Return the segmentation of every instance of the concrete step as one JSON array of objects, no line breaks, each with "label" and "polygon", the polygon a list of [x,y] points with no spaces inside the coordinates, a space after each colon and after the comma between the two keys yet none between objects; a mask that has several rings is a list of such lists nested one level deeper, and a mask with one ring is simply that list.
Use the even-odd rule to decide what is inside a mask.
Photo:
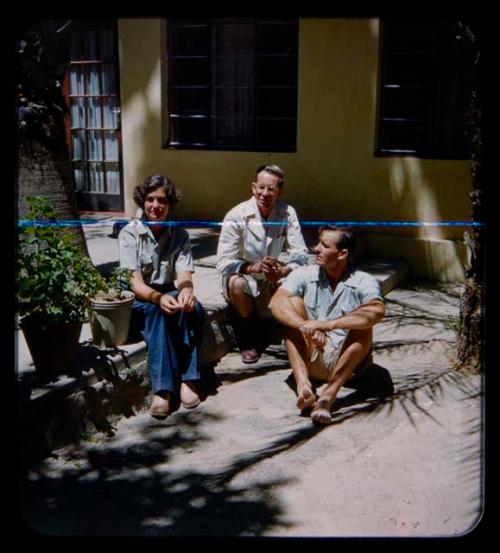
[{"label": "concrete step", "polygon": [[398,285],[409,279],[410,273],[410,266],[409,262],[400,259],[390,258],[383,259],[377,258],[363,258],[358,264],[359,269],[368,273],[377,279],[381,288],[382,295],[385,296],[392,290],[398,287]]}]

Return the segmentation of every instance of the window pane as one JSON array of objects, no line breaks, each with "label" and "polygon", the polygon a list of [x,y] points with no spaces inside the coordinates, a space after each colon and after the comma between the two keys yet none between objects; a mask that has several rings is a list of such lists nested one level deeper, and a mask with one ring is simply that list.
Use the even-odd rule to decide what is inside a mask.
[{"label": "window pane", "polygon": [[89,190],[93,192],[105,192],[104,179],[104,174],[103,165],[99,163],[89,163]]},{"label": "window pane", "polygon": [[248,86],[253,88],[255,79],[255,62],[253,54],[252,56],[217,56],[214,61],[213,76],[212,80],[215,85],[230,86]]},{"label": "window pane", "polygon": [[106,178],[107,192],[114,194],[120,194],[120,179],[118,165],[116,164],[105,164],[106,170]]},{"label": "window pane", "polygon": [[384,91],[384,116],[388,118],[428,118],[431,114],[433,102],[433,91],[429,88],[386,88]]},{"label": "window pane", "polygon": [[179,88],[175,87],[170,89],[170,108],[172,113],[179,114],[207,114],[209,110],[209,98],[208,87],[192,88]]},{"label": "window pane", "polygon": [[101,103],[99,98],[87,98],[87,128],[101,128],[101,122],[102,112]]},{"label": "window pane", "polygon": [[428,123],[403,121],[384,121],[382,124],[382,149],[397,150],[411,152],[418,152],[427,151],[429,144],[429,134],[430,128]]},{"label": "window pane", "polygon": [[259,45],[259,51],[262,53],[295,53],[298,49],[298,27],[297,23],[280,23],[263,23],[259,24],[258,29],[259,37],[258,41]]},{"label": "window pane", "polygon": [[426,54],[414,54],[400,55],[392,54],[386,56],[385,62],[385,75],[384,82],[387,84],[412,85],[424,85],[432,83],[435,79],[435,65],[433,56]]},{"label": "window pane", "polygon": [[470,95],[467,89],[448,88],[440,91],[437,102],[439,112],[442,117],[436,122],[435,135],[435,139],[437,147],[444,154],[451,156],[469,157],[470,151],[470,147],[468,135],[468,123],[467,116],[470,110]]},{"label": "window pane", "polygon": [[118,102],[116,98],[103,98],[104,128],[118,128]]},{"label": "window pane", "polygon": [[101,30],[99,33],[100,42],[101,46],[101,53],[102,59],[106,61],[113,60],[114,54],[114,34],[112,30]]},{"label": "window pane", "polygon": [[215,113],[217,117],[220,114],[225,117],[253,117],[254,111],[254,88],[217,87],[215,90]]},{"label": "window pane", "polygon": [[81,128],[85,127],[84,106],[84,98],[71,98],[70,101],[71,125],[72,128]]},{"label": "window pane", "polygon": [[422,52],[435,50],[436,34],[435,23],[427,20],[386,20],[383,25],[383,43],[385,52],[413,52],[418,51]]},{"label": "window pane", "polygon": [[174,58],[170,60],[172,82],[179,86],[186,85],[207,85],[209,78],[209,62],[208,58]]},{"label": "window pane", "polygon": [[100,53],[98,47],[98,39],[97,32],[93,31],[87,31],[83,33],[84,47],[84,59],[89,60],[96,60],[100,58]]},{"label": "window pane", "polygon": [[72,65],[70,68],[70,94],[75,95],[84,95],[84,86],[83,71],[82,66],[78,65]]},{"label": "window pane", "polygon": [[74,61],[83,59],[83,49],[82,38],[81,33],[77,31],[73,31],[71,35],[70,52],[70,61]]},{"label": "window pane", "polygon": [[72,159],[76,161],[81,160],[86,160],[85,147],[85,131],[72,131]]},{"label": "window pane", "polygon": [[279,149],[279,148],[296,149],[296,119],[285,120],[263,119],[258,119],[258,146],[262,148]]},{"label": "window pane", "polygon": [[87,178],[86,171],[86,164],[74,164],[74,168],[73,170],[76,188],[77,191],[86,191],[88,188]]},{"label": "window pane", "polygon": [[297,60],[296,56],[265,56],[258,59],[259,74],[259,85],[263,86],[282,85],[297,85]]},{"label": "window pane", "polygon": [[253,24],[233,24],[223,25],[214,26],[215,42],[215,51],[217,55],[242,55],[244,54],[253,56],[255,47],[255,29]]},{"label": "window pane", "polygon": [[102,75],[102,94],[116,94],[116,84],[115,69],[113,64],[103,64],[102,67],[103,74]]},{"label": "window pane", "polygon": [[182,27],[169,26],[171,53],[175,55],[208,55],[210,50],[210,29],[208,25],[202,25],[204,26]]},{"label": "window pane", "polygon": [[214,138],[214,142],[216,146],[238,147],[249,147],[254,145],[254,129],[255,125],[253,117],[249,118],[237,117],[239,118],[220,118],[216,117],[212,119]]},{"label": "window pane", "polygon": [[88,155],[88,159],[94,161],[99,161],[103,160],[103,141],[102,136],[100,131],[88,131],[88,146],[89,150]]},{"label": "window pane", "polygon": [[87,89],[86,93],[92,95],[99,95],[101,90],[100,85],[100,65],[93,64],[88,65],[87,82]]},{"label": "window pane", "polygon": [[113,131],[104,131],[105,149],[105,161],[119,161],[118,152],[118,142],[117,133]]},{"label": "window pane", "polygon": [[205,117],[195,117],[191,118],[185,117],[170,117],[170,138],[169,142],[174,145],[202,145],[209,145],[209,119]]},{"label": "window pane", "polygon": [[258,115],[272,117],[296,117],[297,111],[297,92],[296,88],[260,88],[257,93]]}]

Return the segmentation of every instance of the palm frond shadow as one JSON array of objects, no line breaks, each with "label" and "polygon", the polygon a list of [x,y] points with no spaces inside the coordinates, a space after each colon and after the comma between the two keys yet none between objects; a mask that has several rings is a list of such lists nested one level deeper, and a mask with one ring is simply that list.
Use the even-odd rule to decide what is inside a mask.
[{"label": "palm frond shadow", "polygon": [[165,463],[174,456],[186,455],[207,439],[200,429],[200,425],[207,417],[218,418],[205,412],[202,417],[192,413],[177,413],[174,425],[150,424],[143,428],[143,439],[130,445],[108,443],[77,451],[68,470],[59,472],[57,477],[43,470],[31,471],[30,477],[22,480],[20,497],[23,514],[29,526],[41,534],[52,535],[96,535],[221,536],[258,536],[271,529],[290,525],[282,519],[284,510],[276,496],[276,489],[292,482],[289,478],[268,478],[249,487],[232,486],[233,477],[262,457],[239,459],[228,463],[227,468],[215,474],[195,469],[165,471]]},{"label": "palm frond shadow", "polygon": [[[292,478],[268,477],[246,486],[235,485],[234,478],[263,461],[300,447],[330,426],[315,426],[305,419],[298,429],[282,433],[262,447],[230,458],[219,470],[212,472],[191,467],[184,470],[168,470],[167,461],[189,453],[208,439],[200,425],[210,417],[216,422],[222,416],[208,413],[179,412],[170,424],[150,423],[142,428],[140,437],[125,444],[111,441],[79,451],[79,457],[73,458],[73,468],[55,477],[40,470],[23,481],[21,499],[25,517],[31,527],[44,534],[82,535],[239,536],[259,536],[273,529],[287,527],[284,508],[277,496],[277,489],[294,483]],[[444,395],[443,383],[454,384],[466,397],[474,398],[481,394],[465,377],[447,370],[439,372],[429,370],[405,376],[394,382],[394,391],[391,396],[377,397],[374,389],[358,381],[354,392],[338,400],[332,410],[334,426],[357,416],[372,416],[387,408],[387,417],[398,403],[402,406],[413,425],[417,425],[409,410],[415,407],[440,424],[421,404],[423,396],[438,401]],[[471,444],[464,452],[468,466],[465,476],[473,479],[475,464],[474,448]],[[476,424],[470,432],[478,432],[481,426]],[[379,366],[377,376],[387,370]]]},{"label": "palm frond shadow", "polygon": [[368,390],[358,390],[336,401],[332,407],[333,415],[331,424],[337,424],[358,415],[373,415],[386,409],[389,416],[396,406],[400,406],[403,410],[414,428],[418,429],[418,425],[411,411],[416,409],[440,426],[444,425],[422,405],[423,401],[431,400],[437,402],[444,397],[444,384],[452,384],[457,390],[461,391],[466,399],[473,399],[481,396],[482,392],[469,384],[466,378],[449,369],[438,371],[430,369],[407,375],[394,381],[394,392],[390,395],[385,395],[381,397],[369,397],[375,395]]}]

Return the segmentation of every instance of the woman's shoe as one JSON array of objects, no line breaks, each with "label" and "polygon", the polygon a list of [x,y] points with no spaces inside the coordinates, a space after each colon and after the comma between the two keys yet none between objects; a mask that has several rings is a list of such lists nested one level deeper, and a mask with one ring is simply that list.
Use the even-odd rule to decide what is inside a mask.
[{"label": "woman's shoe", "polygon": [[166,393],[161,395],[155,394],[153,396],[153,401],[150,410],[150,415],[157,419],[163,420],[168,416],[170,408],[169,398],[170,394]]},{"label": "woman's shoe", "polygon": [[196,407],[200,404],[200,399],[195,389],[194,383],[190,382],[182,382],[180,390],[181,405],[188,409],[192,409]]}]

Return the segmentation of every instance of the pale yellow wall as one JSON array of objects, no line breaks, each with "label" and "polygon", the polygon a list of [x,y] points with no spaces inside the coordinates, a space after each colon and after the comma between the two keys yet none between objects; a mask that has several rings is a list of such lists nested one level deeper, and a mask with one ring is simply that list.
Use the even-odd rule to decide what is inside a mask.
[{"label": "pale yellow wall", "polygon": [[[304,18],[300,20],[299,43],[299,73],[297,153],[270,153],[170,150],[163,148],[164,126],[161,122],[167,116],[164,89],[165,61],[162,55],[166,33],[161,19],[126,19],[119,22],[124,183],[126,212],[130,215],[136,209],[130,198],[134,185],[150,173],[165,173],[181,187],[184,196],[177,213],[178,218],[220,220],[229,208],[248,197],[255,166],[271,161],[283,167],[287,180],[285,199],[295,206],[301,218],[308,220],[322,219],[349,220],[416,220],[433,221],[469,218],[470,165],[468,161],[424,160],[413,158],[375,158],[375,150],[379,23],[377,19]],[[428,228],[384,231],[385,235],[432,237],[437,244],[441,239],[460,238],[463,229]],[[426,264],[424,275],[434,276],[439,263],[432,255],[442,257],[442,248],[433,249],[432,244],[420,264]],[[461,246],[450,242],[451,265],[461,266]],[[384,253],[388,246],[379,247],[375,244],[388,244],[386,239],[373,242],[374,254]],[[407,258],[411,259],[412,253],[409,247]]]}]

